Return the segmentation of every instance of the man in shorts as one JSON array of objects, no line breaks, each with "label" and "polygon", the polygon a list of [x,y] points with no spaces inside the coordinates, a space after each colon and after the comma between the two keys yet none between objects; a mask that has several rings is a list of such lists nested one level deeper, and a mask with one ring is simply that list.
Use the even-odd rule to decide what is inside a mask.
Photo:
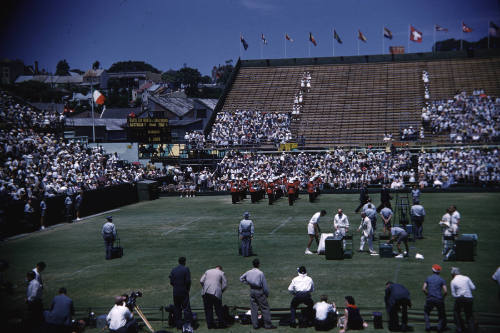
[{"label": "man in shorts", "polygon": [[308,224],[308,233],[309,239],[306,250],[305,249],[305,254],[313,254],[313,252],[309,250],[313,240],[314,238],[319,246],[319,235],[320,231],[318,223],[319,223],[320,217],[327,215],[325,210],[321,210],[321,211],[314,214],[311,218]]}]

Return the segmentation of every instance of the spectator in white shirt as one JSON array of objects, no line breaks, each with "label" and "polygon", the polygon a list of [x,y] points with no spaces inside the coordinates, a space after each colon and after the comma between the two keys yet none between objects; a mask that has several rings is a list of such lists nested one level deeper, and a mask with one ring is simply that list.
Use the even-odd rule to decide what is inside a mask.
[{"label": "spectator in white shirt", "polygon": [[108,314],[106,318],[110,333],[127,333],[130,326],[135,325],[135,320],[133,320],[133,315],[129,309],[126,305],[126,297],[122,296],[118,296],[115,300],[115,304]]},{"label": "spectator in white shirt", "polygon": [[452,280],[450,284],[451,293],[455,300],[453,313],[457,332],[464,332],[465,328],[464,322],[460,312],[464,311],[468,328],[468,332],[474,332],[473,302],[472,291],[476,289],[475,286],[469,277],[461,274],[458,267],[452,267],[451,270]]},{"label": "spectator in white shirt", "polygon": [[320,297],[320,302],[316,303],[313,307],[315,311],[315,329],[318,331],[326,331],[330,330],[335,326],[337,319],[337,313],[335,303],[328,303],[328,298],[325,294]]},{"label": "spectator in white shirt", "polygon": [[305,266],[300,266],[298,269],[298,276],[293,279],[290,284],[288,289],[294,296],[291,302],[291,316],[290,327],[296,327],[296,321],[295,323],[296,313],[296,309],[300,304],[304,304],[307,306],[307,310],[306,310],[308,318],[306,319],[311,323],[313,319],[313,301],[310,293],[314,291],[314,284],[312,278],[307,276],[307,272]]}]

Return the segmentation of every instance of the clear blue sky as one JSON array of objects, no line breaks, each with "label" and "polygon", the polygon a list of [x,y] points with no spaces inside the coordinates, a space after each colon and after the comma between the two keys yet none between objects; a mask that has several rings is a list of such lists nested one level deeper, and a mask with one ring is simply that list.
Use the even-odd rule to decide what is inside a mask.
[{"label": "clear blue sky", "polygon": [[[466,40],[475,41],[487,35],[488,21],[493,20],[500,27],[500,5],[498,0],[411,0],[232,0],[58,0],[2,0],[0,31],[0,58],[21,59],[28,65],[38,60],[41,67],[54,73],[57,61],[66,58],[71,68],[88,69],[95,60],[99,60],[103,68],[107,68],[116,61],[129,60],[143,60],[161,70],[178,69],[185,63],[189,66],[199,68],[202,74],[208,74],[213,65],[221,64],[228,59],[236,60],[242,54],[243,59],[261,58],[260,34],[264,33],[269,43],[263,49],[264,58],[284,58],[284,32],[288,33],[295,41],[287,44],[287,57],[307,57],[309,48],[308,33],[312,32],[318,42],[318,47],[311,46],[311,57],[332,56],[332,27],[336,29],[344,43],[335,45],[335,56],[357,55],[357,29],[361,30],[368,39],[367,43],[360,43],[360,54],[380,54],[382,50],[382,30],[385,25],[394,33],[393,41],[385,40],[385,52],[389,45],[408,45],[408,23],[423,32],[423,44],[411,43],[410,52],[430,52],[433,39],[433,25],[438,24],[449,29],[449,33],[437,32],[437,39],[460,38],[461,20],[473,28],[473,32],[464,36]],[[243,52],[239,39],[241,31],[249,45],[249,49]]]}]

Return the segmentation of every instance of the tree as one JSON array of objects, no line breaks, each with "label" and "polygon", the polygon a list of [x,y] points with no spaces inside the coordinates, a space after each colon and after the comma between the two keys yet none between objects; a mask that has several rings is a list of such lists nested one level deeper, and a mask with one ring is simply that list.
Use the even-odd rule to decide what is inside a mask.
[{"label": "tree", "polygon": [[93,70],[96,70],[100,68],[100,62],[96,60],[93,64],[92,67]]},{"label": "tree", "polygon": [[70,67],[66,60],[64,59],[58,62],[56,66],[56,70],[55,75],[64,76],[68,76],[70,75],[69,72]]},{"label": "tree", "polygon": [[183,67],[178,71],[180,78],[181,83],[190,87],[197,87],[198,84],[201,80],[201,76],[200,72],[196,69],[188,67]]},{"label": "tree", "polygon": [[180,83],[180,77],[177,70],[170,69],[167,71],[162,73],[161,77],[164,82],[169,83],[175,86],[178,86]]},{"label": "tree", "polygon": [[143,61],[132,61],[128,60],[130,61],[125,61],[117,62],[111,65],[111,67],[107,71],[111,73],[126,72],[147,71],[160,74],[160,71],[151,65],[146,63]]}]

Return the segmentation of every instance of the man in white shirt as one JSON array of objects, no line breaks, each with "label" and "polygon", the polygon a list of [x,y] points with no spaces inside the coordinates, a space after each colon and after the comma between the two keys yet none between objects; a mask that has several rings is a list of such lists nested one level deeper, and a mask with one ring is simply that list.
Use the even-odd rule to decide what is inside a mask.
[{"label": "man in white shirt", "polygon": [[321,301],[315,304],[313,308],[315,311],[315,329],[318,331],[328,331],[332,329],[335,325],[337,320],[336,309],[335,303],[328,303],[328,298],[326,295],[322,295],[320,298]]},{"label": "man in white shirt", "polygon": [[457,209],[455,205],[451,205],[450,207],[451,215],[451,221],[452,225],[456,226],[456,231],[458,232],[461,216]]},{"label": "man in white shirt", "polygon": [[296,327],[296,321],[295,323],[296,313],[296,308],[301,304],[305,304],[307,307],[306,314],[307,312],[308,321],[312,322],[313,318],[313,301],[310,293],[314,291],[314,284],[312,279],[307,274],[306,268],[303,266],[298,267],[298,276],[293,279],[290,284],[288,289],[294,296],[291,302],[291,316],[290,327]]},{"label": "man in white shirt", "polygon": [[347,230],[348,232],[349,226],[349,222],[348,218],[344,213],[343,215],[343,211],[340,207],[338,210],[338,214],[335,215],[334,220],[334,226],[335,232],[336,232],[342,235],[342,237],[345,237]]},{"label": "man in white shirt", "polygon": [[128,328],[134,322],[133,315],[129,309],[126,305],[126,297],[122,296],[115,297],[115,304],[108,314],[106,319],[108,326],[110,332],[115,333],[127,333]]},{"label": "man in white shirt", "polygon": [[464,311],[468,328],[468,332],[474,332],[473,302],[472,291],[476,289],[475,286],[469,277],[460,274],[460,271],[458,267],[452,267],[451,270],[452,280],[450,284],[451,293],[455,300],[453,313],[457,332],[464,332],[465,326],[460,312]]},{"label": "man in white shirt", "polygon": [[319,237],[320,229],[318,224],[321,217],[326,215],[326,211],[325,210],[321,210],[321,211],[314,214],[311,218],[308,224],[308,233],[309,239],[306,250],[305,249],[305,254],[313,254],[313,252],[309,250],[313,240],[314,239],[315,239],[318,246],[319,244]]},{"label": "man in white shirt", "polygon": [[359,251],[361,252],[364,251],[364,247],[367,240],[368,242],[368,246],[370,254],[376,254],[376,253],[373,248],[373,242],[372,244],[373,237],[373,233],[372,224],[370,219],[365,212],[361,212],[361,222],[359,228],[358,226],[358,231],[362,231],[360,242],[360,247]]}]

